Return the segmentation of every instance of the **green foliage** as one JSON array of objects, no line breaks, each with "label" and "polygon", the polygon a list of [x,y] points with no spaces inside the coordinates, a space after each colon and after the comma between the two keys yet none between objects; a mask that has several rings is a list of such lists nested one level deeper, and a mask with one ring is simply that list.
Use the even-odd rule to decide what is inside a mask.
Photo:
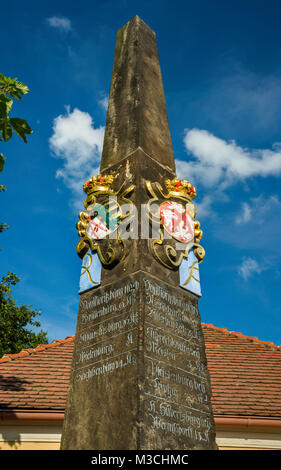
[{"label": "green foliage", "polygon": [[[7,77],[0,73],[0,141],[4,141],[6,142],[12,138],[13,131],[27,144],[27,138],[25,137],[33,132],[26,120],[16,117],[10,117],[9,112],[10,114],[13,104],[13,99],[21,100],[23,95],[27,94],[29,92],[29,88],[23,83],[14,78]],[[5,164],[5,156],[0,152],[0,172],[2,172]],[[5,223],[0,223],[0,232],[3,232],[9,226]],[[7,189],[4,185],[0,184],[0,193]]]},{"label": "green foliage", "polygon": [[[1,152],[0,154],[0,172],[2,172],[4,166],[5,160],[5,158],[3,154]],[[7,189],[4,185],[0,184],[0,192],[3,191],[5,191]]]},{"label": "green foliage", "polygon": [[[47,333],[41,330],[37,333],[32,331],[32,327],[41,327],[40,322],[34,319],[41,313],[39,311],[33,310],[29,306],[23,305],[18,308],[11,294],[12,290],[12,286],[16,285],[19,279],[15,274],[9,272],[6,276],[1,279],[0,286],[0,358],[4,354],[9,354],[16,353],[25,348],[32,348],[40,344],[48,343]],[[0,141],[7,142],[12,136],[14,131],[27,144],[27,140],[26,136],[32,133],[31,128],[25,120],[17,117],[10,117],[10,113],[13,105],[13,99],[21,100],[23,95],[29,92],[28,86],[14,78],[6,77],[0,73]],[[0,152],[0,172],[2,172],[5,164],[5,156]],[[6,223],[0,223],[0,233],[9,227]],[[6,190],[5,186],[0,184],[0,192]]]},{"label": "green foliage", "polygon": [[19,81],[15,78],[6,77],[0,73],[0,141],[8,141],[12,136],[14,130],[18,136],[23,139],[26,144],[27,142],[26,136],[32,133],[31,129],[27,122],[23,119],[19,118],[10,118],[9,114],[12,108],[13,102],[13,98],[16,99],[21,100],[23,95],[29,92],[29,88],[23,83]]},{"label": "green foliage", "polygon": [[9,228],[9,226],[5,223],[0,223],[0,233]]},{"label": "green foliage", "polygon": [[4,166],[5,160],[5,158],[3,154],[1,152],[0,154],[0,172],[2,172]]},{"label": "green foliage", "polygon": [[34,319],[42,313],[31,309],[32,306],[23,305],[18,307],[11,295],[12,287],[18,283],[20,279],[14,274],[10,272],[1,279],[0,286],[0,358],[4,354],[11,354],[19,352],[21,349],[32,348],[36,347],[39,344],[45,344],[48,342],[47,333],[41,330],[37,333],[29,329],[32,327],[40,327],[41,325],[39,321]]}]

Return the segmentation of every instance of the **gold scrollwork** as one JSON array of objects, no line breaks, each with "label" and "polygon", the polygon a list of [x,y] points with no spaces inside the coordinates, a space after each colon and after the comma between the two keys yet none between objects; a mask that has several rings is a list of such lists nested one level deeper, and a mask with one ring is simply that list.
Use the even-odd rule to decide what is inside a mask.
[{"label": "gold scrollwork", "polygon": [[82,265],[82,269],[81,276],[84,276],[82,275],[87,274],[89,280],[93,285],[97,285],[98,283],[93,280],[91,274],[89,270],[92,264],[92,255],[90,253],[86,253],[88,254],[84,255],[88,257],[88,265],[86,266]]},{"label": "gold scrollwork", "polygon": [[[83,188],[87,195],[84,204],[86,210],[79,213],[79,220],[76,225],[78,231],[78,235],[81,239],[76,246],[76,250],[81,260],[89,249],[93,252],[97,252],[101,263],[105,266],[112,266],[123,260],[127,254],[125,244],[121,237],[119,226],[120,221],[127,219],[129,224],[132,211],[132,202],[128,197],[131,192],[135,189],[135,184],[124,189],[125,181],[116,192],[110,187],[114,179],[113,175],[105,175],[103,176],[99,174],[89,180],[84,184]],[[99,205],[104,207],[106,213],[110,213],[110,219],[117,220],[115,229],[110,231],[108,235],[101,239],[93,239],[87,236],[87,229],[89,222],[89,214],[87,210],[90,206],[94,206]],[[123,212],[121,201],[129,205],[129,210]],[[116,198],[116,201],[110,201],[110,196]],[[117,231],[113,238],[111,233]]]},{"label": "gold scrollwork", "polygon": [[[175,270],[180,266],[183,258],[187,258],[190,250],[192,249],[200,264],[205,256],[205,250],[199,243],[204,232],[201,230],[199,221],[194,220],[194,238],[192,242],[186,243],[181,242],[176,238],[172,236],[182,248],[180,249],[175,249],[175,241],[165,237],[165,228],[161,219],[160,212],[160,207],[161,203],[168,200],[182,201],[194,219],[196,215],[196,207],[192,200],[196,195],[195,188],[185,180],[180,182],[177,177],[172,180],[165,180],[166,192],[158,182],[145,181],[146,189],[151,197],[148,202],[146,207],[148,216],[151,223],[160,223],[159,234],[159,239],[150,239],[149,242],[150,249],[154,256],[161,264],[170,269]],[[155,202],[157,207],[152,207]]]},{"label": "gold scrollwork", "polygon": [[195,271],[199,272],[199,268],[197,266],[198,261],[197,260],[193,262],[191,266],[188,267],[188,270],[189,274],[187,280],[181,285],[184,286],[188,285],[191,280],[192,279],[197,282],[200,283],[200,281],[193,275],[194,271]]}]

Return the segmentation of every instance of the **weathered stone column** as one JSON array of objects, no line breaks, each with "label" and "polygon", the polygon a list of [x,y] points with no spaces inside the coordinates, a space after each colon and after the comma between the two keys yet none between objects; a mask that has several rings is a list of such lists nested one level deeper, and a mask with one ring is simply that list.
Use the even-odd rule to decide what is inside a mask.
[{"label": "weathered stone column", "polygon": [[[99,195],[114,194],[120,207],[129,200],[138,210],[131,218],[130,224],[137,222],[138,234],[133,239],[90,242],[88,238],[82,238],[78,248],[81,258],[89,247],[98,254],[102,263],[101,284],[81,294],[69,391],[62,437],[61,449],[156,449],[215,449],[215,434],[210,398],[211,392],[198,305],[198,296],[180,286],[179,269],[181,255],[176,253],[176,237],[155,244],[151,237],[144,239],[141,235],[142,205],[149,211],[152,198],[167,201],[180,201],[177,191],[184,189],[174,179],[176,175],[155,34],[137,15],[118,32],[101,166],[101,176],[96,180],[89,180],[84,188],[89,203],[97,202]],[[194,197],[195,191],[189,184],[189,193],[182,192],[182,199]],[[195,243],[195,249],[200,253],[201,246]],[[166,184],[167,179],[172,181],[170,189]],[[81,237],[85,235],[80,221]]]}]

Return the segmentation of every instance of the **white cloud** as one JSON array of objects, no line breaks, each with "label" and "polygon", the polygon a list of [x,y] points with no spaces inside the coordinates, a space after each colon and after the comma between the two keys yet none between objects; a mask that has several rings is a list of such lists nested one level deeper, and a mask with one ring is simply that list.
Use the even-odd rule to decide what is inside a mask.
[{"label": "white cloud", "polygon": [[[276,194],[269,196],[262,194],[257,197],[253,197],[246,201],[251,217],[247,222],[243,222],[243,218],[247,217],[247,208],[245,214],[242,203],[239,211],[228,210],[223,212],[223,215],[216,218],[215,230],[214,234],[216,238],[224,243],[229,243],[242,250],[246,250],[248,254],[252,254],[254,250],[266,258],[266,266],[270,258],[278,259],[280,265],[281,247],[280,243],[281,235],[281,201]],[[237,223],[240,217],[242,223]]]},{"label": "white cloud", "polygon": [[245,223],[250,221],[252,217],[252,209],[248,203],[244,202],[242,204],[242,213],[238,214],[235,220],[236,224],[238,224]]},{"label": "white cloud", "polygon": [[[260,225],[264,225],[265,221],[272,220],[273,216],[274,215],[278,214],[276,218],[280,218],[281,208],[281,203],[277,195],[272,195],[266,199],[262,194],[255,198],[250,198],[249,202],[243,202],[241,211],[237,215],[235,219],[236,224],[245,223],[251,221],[252,225],[256,227]],[[255,215],[255,217],[252,216]]]},{"label": "white cloud", "polygon": [[211,133],[205,130],[196,129],[186,130],[184,141],[186,149],[196,159],[188,162],[177,160],[177,166],[182,174],[186,175],[195,185],[199,180],[202,185],[209,188],[216,185],[218,190],[223,190],[239,181],[243,181],[248,178],[256,176],[266,177],[272,175],[276,176],[281,174],[281,149],[279,144],[275,143],[272,150],[268,149],[254,149],[252,150],[238,146],[234,140],[228,142],[215,136]]},{"label": "white cloud", "polygon": [[47,24],[52,27],[59,29],[59,30],[67,32],[71,30],[72,28],[70,19],[69,19],[65,17],[60,17],[54,16],[46,19]]},{"label": "white cloud", "polygon": [[260,264],[255,260],[249,257],[244,259],[241,265],[238,269],[238,272],[244,280],[248,280],[248,278],[253,276],[255,274],[260,274],[260,273],[268,268],[263,265]]},{"label": "white cloud", "polygon": [[53,134],[49,140],[49,144],[54,156],[63,160],[63,166],[57,170],[56,177],[62,178],[67,187],[72,190],[75,200],[80,202],[83,196],[82,187],[86,180],[98,172],[104,136],[104,127],[95,128],[91,115],[76,108],[71,112],[67,106],[65,115],[60,115],[54,119],[53,126]]},{"label": "white cloud", "polygon": [[98,101],[98,104],[102,107],[100,108],[104,109],[106,112],[108,108],[109,99],[108,96],[105,96],[105,97]]},{"label": "white cloud", "polygon": [[198,216],[199,220],[209,218],[214,216],[214,213],[211,207],[214,201],[214,197],[211,195],[205,195],[200,203],[196,203],[197,211],[196,219]]}]

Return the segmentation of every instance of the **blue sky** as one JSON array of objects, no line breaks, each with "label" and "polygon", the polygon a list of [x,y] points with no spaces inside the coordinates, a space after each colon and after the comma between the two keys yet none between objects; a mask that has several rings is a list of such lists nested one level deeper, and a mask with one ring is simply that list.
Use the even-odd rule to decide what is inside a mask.
[{"label": "blue sky", "polygon": [[21,279],[13,294],[18,303],[30,304],[43,311],[40,320],[50,339],[62,339],[75,333],[78,304],[78,287],[81,263],[74,249],[78,240],[75,225],[83,199],[82,184],[88,177],[94,175],[99,165],[117,30],[137,14],[156,32],[172,139],[179,176],[187,178],[197,189],[198,218],[204,233],[202,242],[207,254],[200,268],[203,296],[199,303],[202,321],[281,345],[280,307],[281,215],[281,54],[280,1],[146,1],[87,1],[82,2],[59,1],[14,3],[1,5],[1,31],[6,43],[1,50],[1,73],[24,81],[31,90],[21,103],[14,103],[13,115],[25,118],[34,130],[26,145],[16,137],[0,147],[7,159],[0,181],[9,188],[1,197],[1,219],[12,227],[1,235],[1,272],[14,271]]}]

